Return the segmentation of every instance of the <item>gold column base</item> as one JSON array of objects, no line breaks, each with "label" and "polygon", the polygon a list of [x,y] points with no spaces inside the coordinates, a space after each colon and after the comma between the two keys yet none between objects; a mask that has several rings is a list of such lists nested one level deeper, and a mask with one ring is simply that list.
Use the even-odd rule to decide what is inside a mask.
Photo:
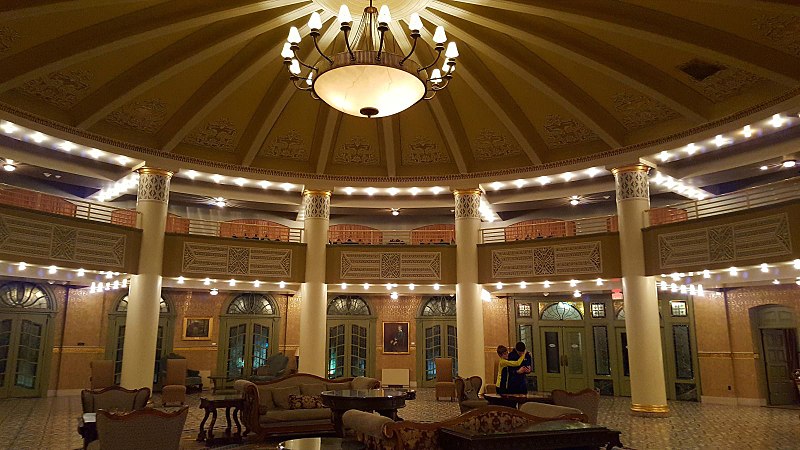
[{"label": "gold column base", "polygon": [[665,417],[669,416],[669,409],[668,405],[645,405],[632,403],[630,408],[632,413],[637,416],[652,417]]}]

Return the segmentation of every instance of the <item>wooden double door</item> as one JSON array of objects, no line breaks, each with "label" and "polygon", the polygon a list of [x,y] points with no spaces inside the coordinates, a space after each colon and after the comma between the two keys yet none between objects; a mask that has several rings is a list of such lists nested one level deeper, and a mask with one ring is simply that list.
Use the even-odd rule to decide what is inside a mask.
[{"label": "wooden double door", "polygon": [[584,327],[573,327],[541,326],[540,331],[541,355],[539,360],[542,361],[542,381],[539,387],[540,390],[549,391],[560,389],[574,392],[579,391],[588,387],[587,352],[586,332]]},{"label": "wooden double door", "polygon": [[34,314],[0,314],[0,398],[13,397],[33,397],[40,396],[42,391],[42,384],[45,372],[45,350],[48,346],[47,342],[50,317],[46,315]]},{"label": "wooden double door", "polygon": [[374,321],[361,319],[351,320],[343,320],[329,319],[327,323],[328,331],[326,371],[327,378],[331,379],[345,377],[369,376],[373,373],[372,364],[373,358],[369,349],[374,347]]},{"label": "wooden double door", "polygon": [[277,326],[277,320],[254,318],[227,318],[223,323],[221,328],[224,347],[220,353],[224,359],[223,364],[225,375],[230,379],[246,378],[255,374],[257,368],[265,365],[267,359],[273,352],[273,348],[277,343],[275,337]]},{"label": "wooden double door", "polygon": [[441,357],[453,359],[453,373],[458,374],[457,361],[457,329],[455,320],[447,319],[426,319],[418,322],[418,348],[417,352],[418,366],[418,384],[424,387],[434,387],[436,380],[436,372],[435,359]]}]

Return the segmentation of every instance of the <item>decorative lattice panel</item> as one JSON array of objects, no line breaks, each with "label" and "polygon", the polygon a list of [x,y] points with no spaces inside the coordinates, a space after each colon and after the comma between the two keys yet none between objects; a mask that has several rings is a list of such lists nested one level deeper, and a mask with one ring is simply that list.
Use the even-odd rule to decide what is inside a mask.
[{"label": "decorative lattice panel", "polygon": [[345,279],[380,279],[393,280],[397,279],[408,280],[441,280],[441,253],[437,252],[341,252],[340,278]]},{"label": "decorative lattice panel", "polygon": [[761,259],[765,257],[788,256],[792,254],[792,245],[787,214],[783,213],[759,218],[677,232],[658,235],[659,264],[661,269],[665,269],[691,265],[715,263],[732,263],[740,260]]},{"label": "decorative lattice panel", "polygon": [[273,249],[235,246],[190,242],[185,242],[183,250],[182,271],[188,273],[211,275],[231,275],[258,276],[285,279],[291,277],[292,267],[292,249]]},{"label": "decorative lattice panel", "polygon": [[596,241],[571,244],[563,244],[516,249],[504,249],[492,250],[492,278],[519,278],[555,275],[574,275],[597,274],[602,273],[601,243]]}]

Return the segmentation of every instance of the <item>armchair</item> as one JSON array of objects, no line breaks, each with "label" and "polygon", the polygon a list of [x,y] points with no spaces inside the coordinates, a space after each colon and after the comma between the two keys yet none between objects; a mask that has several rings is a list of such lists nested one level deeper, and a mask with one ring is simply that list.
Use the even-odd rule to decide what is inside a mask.
[{"label": "armchair", "polygon": [[123,411],[129,411],[141,409],[145,407],[150,397],[151,392],[149,388],[142,388],[134,390],[130,390],[117,386],[111,386],[106,388],[93,390],[81,390],[81,398],[83,413],[94,413],[100,409]]},{"label": "armchair", "polygon": [[473,376],[466,379],[457,376],[454,381],[456,396],[461,412],[464,413],[472,409],[490,405],[487,400],[479,398],[479,394],[482,383],[482,379],[478,376]]},{"label": "armchair", "polygon": [[186,359],[166,359],[166,375],[164,385],[162,388],[162,405],[166,406],[169,404],[183,405],[185,401],[187,388],[185,384],[186,380],[187,363]]},{"label": "armchair", "polygon": [[278,353],[267,358],[263,366],[256,369],[256,374],[248,378],[249,380],[254,382],[261,381],[270,381],[284,376],[290,373],[287,369],[289,362],[289,358],[282,354]]},{"label": "armchair", "polygon": [[556,390],[552,391],[552,397],[555,405],[573,408],[580,410],[588,419],[588,423],[597,424],[597,420],[600,395],[596,390],[587,388],[574,394],[563,390]]},{"label": "armchair", "polygon": [[142,449],[165,450],[178,450],[180,446],[180,439],[188,412],[188,406],[183,406],[179,410],[170,413],[152,409],[145,409],[122,413],[113,413],[106,410],[99,410],[96,418],[98,435],[99,439],[90,443],[87,448],[91,450],[137,450]]}]

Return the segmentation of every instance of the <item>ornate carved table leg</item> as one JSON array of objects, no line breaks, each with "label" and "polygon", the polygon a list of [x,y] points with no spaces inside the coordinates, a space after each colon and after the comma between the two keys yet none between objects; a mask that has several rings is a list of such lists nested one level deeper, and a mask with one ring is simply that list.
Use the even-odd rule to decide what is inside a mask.
[{"label": "ornate carved table leg", "polygon": [[225,409],[226,419],[226,423],[227,425],[225,431],[225,436],[230,437],[231,433],[232,422],[231,419],[231,408],[232,407],[228,406]]},{"label": "ornate carved table leg", "polygon": [[212,417],[212,419],[209,426],[207,434],[207,441],[205,442],[209,443],[213,441],[213,430],[217,417],[218,414],[216,408],[213,408]]},{"label": "ornate carved table leg", "polygon": [[206,438],[206,434],[205,425],[209,416],[211,412],[207,404],[204,408],[205,410],[205,414],[200,424],[200,427],[197,438],[196,440],[201,442],[205,440]]},{"label": "ornate carved table leg", "polygon": [[[241,425],[239,419],[240,410],[238,406],[234,407],[233,415],[233,419],[236,425],[236,429],[237,429],[235,436],[236,437],[238,438],[242,436],[241,431]],[[247,431],[246,429],[245,434],[246,436],[248,429]]]}]

